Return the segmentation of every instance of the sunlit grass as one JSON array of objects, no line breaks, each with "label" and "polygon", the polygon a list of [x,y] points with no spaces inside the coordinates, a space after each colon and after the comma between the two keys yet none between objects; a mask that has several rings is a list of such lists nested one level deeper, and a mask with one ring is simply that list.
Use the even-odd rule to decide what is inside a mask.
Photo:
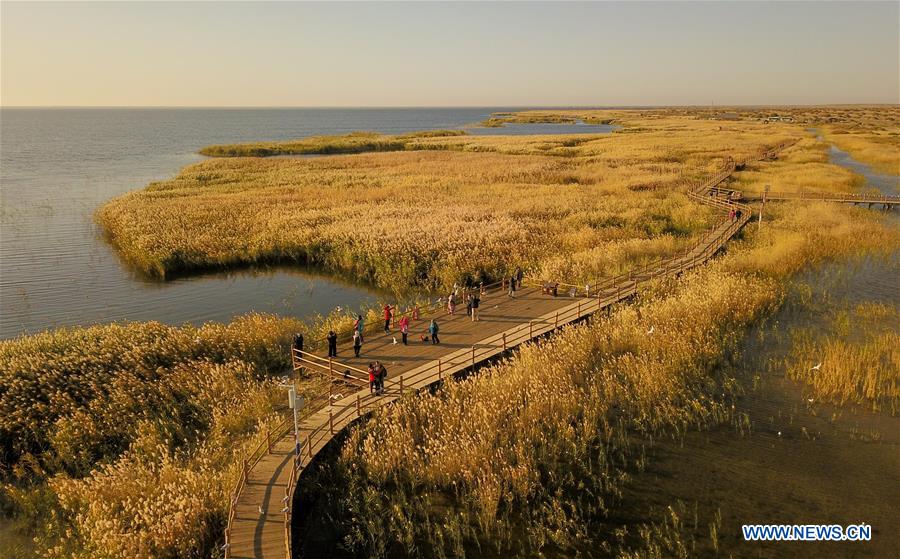
[{"label": "sunlit grass", "polygon": [[[344,538],[361,554],[381,556],[394,546],[435,556],[454,556],[460,548],[490,548],[501,554],[532,554],[548,548],[572,553],[597,547],[587,528],[613,510],[622,482],[644,459],[632,439],[666,437],[721,420],[728,414],[722,402],[736,385],[725,374],[751,324],[776,312],[795,274],[813,264],[868,252],[883,253],[900,247],[897,230],[879,214],[846,207],[817,205],[805,207],[785,205],[770,215],[760,233],[754,227],[717,262],[676,282],[653,287],[636,307],[625,308],[590,325],[570,329],[541,344],[526,347],[510,359],[462,382],[448,384],[436,396],[411,397],[381,412],[351,436],[329,481],[339,484],[330,501],[338,503],[335,515],[349,523]],[[876,338],[859,356],[842,348],[833,359],[849,359],[842,376],[856,365],[860,372],[848,378],[879,397],[896,398],[896,375],[885,374],[883,367],[896,367],[896,340]],[[661,542],[647,533],[648,544],[670,546],[678,541]],[[863,372],[880,359],[884,364],[870,374]],[[884,317],[887,309],[867,310],[873,316]]]},{"label": "sunlit grass", "polygon": [[[751,157],[767,146],[804,135],[793,127],[768,128],[754,123],[732,123],[725,133],[717,123],[683,118],[645,119],[633,115],[625,127],[641,127],[641,133],[594,136],[434,136],[426,134],[408,137],[403,151],[305,159],[232,158],[209,160],[186,168],[176,177],[116,199],[100,209],[96,217],[126,259],[145,272],[160,277],[212,267],[275,261],[312,263],[399,291],[413,287],[446,287],[462,281],[497,280],[519,265],[546,275],[564,273],[577,280],[612,274],[683,247],[710,223],[711,210],[688,201],[686,189],[721,166],[725,157]],[[346,142],[382,141],[371,136],[349,136]]]}]

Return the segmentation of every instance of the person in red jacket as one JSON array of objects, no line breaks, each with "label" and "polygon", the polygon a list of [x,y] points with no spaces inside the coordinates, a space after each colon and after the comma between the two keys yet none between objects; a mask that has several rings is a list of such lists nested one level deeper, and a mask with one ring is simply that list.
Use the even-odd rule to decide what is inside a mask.
[{"label": "person in red jacket", "polygon": [[390,333],[390,329],[391,321],[393,314],[393,308],[389,304],[385,304],[383,308],[383,317],[385,322],[384,326],[384,330],[386,334]]}]

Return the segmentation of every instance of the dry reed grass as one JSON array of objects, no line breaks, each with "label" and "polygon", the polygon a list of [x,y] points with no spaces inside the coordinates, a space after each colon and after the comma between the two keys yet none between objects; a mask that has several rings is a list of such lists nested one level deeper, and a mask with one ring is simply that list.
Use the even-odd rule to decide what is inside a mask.
[{"label": "dry reed grass", "polygon": [[640,133],[599,136],[420,136],[407,140],[406,151],[308,159],[235,158],[210,160],[185,168],[178,177],[118,198],[100,209],[97,218],[124,256],[144,272],[161,277],[204,268],[261,262],[307,262],[365,279],[400,292],[413,286],[444,287],[468,280],[497,279],[519,264],[543,275],[561,274],[581,279],[613,274],[684,246],[695,233],[707,228],[711,212],[688,202],[684,187],[720,166],[725,156],[748,156],[775,142],[803,136],[801,131],[785,126],[775,129],[756,124],[732,123],[723,134],[720,124],[683,118],[635,119],[625,122]]}]

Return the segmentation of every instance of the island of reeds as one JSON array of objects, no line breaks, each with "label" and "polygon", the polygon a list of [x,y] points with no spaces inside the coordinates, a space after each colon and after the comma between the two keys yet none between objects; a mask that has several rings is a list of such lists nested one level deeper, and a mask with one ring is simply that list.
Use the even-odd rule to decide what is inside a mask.
[{"label": "island of reeds", "polygon": [[[895,304],[841,299],[816,275],[864,261],[895,267],[900,231],[891,213],[848,205],[804,201],[767,204],[763,224],[751,224],[707,267],[653,284],[632,303],[522,349],[470,376],[389,406],[349,432],[339,449],[310,472],[298,491],[313,510],[301,556],[329,553],[349,557],[678,557],[746,555],[752,551],[734,535],[735,523],[752,503],[741,486],[700,498],[671,480],[724,468],[753,483],[755,442],[763,440],[771,457],[813,453],[825,436],[842,473],[864,479],[868,468],[890,466],[900,403],[900,335]],[[828,161],[830,143],[884,173],[900,175],[900,111],[893,106],[712,110],[534,111],[497,115],[485,124],[502,127],[519,122],[601,122],[619,125],[611,135],[483,136],[446,130],[390,137],[371,133],[203,148],[207,159],[166,180],[112,200],[97,211],[97,222],[128,263],[159,280],[208,270],[265,263],[309,264],[403,293],[499,279],[521,265],[534,277],[585,280],[616,275],[687,247],[717,216],[689,199],[686,191],[729,159],[742,160],[774,145],[787,145],[774,160],[749,160],[726,184],[735,191],[858,192],[866,188],[864,177]],[[239,475],[239,457],[286,413],[279,383],[288,372],[290,334],[300,331],[315,339],[330,328],[349,331],[349,319],[337,314],[305,320],[259,315],[198,327],[132,323],[61,329],[0,342],[0,504],[13,557],[219,557],[230,489]],[[888,486],[881,501],[864,492],[845,501],[848,510],[867,510],[876,524],[897,504]],[[784,488],[809,478],[797,461],[778,466]],[[896,549],[896,535],[884,533],[864,554]],[[311,376],[297,382],[312,403],[322,394]],[[694,459],[677,454],[696,445]],[[815,430],[824,415],[832,428]]]}]

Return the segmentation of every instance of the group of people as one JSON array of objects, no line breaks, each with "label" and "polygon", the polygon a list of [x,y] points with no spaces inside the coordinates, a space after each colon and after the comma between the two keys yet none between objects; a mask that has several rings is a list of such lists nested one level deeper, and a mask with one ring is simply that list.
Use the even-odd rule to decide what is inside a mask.
[{"label": "group of people", "polygon": [[[461,288],[456,283],[447,298],[447,311],[450,316],[455,314],[457,304],[461,301],[465,303],[467,316],[474,322],[480,321],[479,310],[485,293],[483,281],[477,288]],[[369,363],[368,371],[371,394],[382,394],[384,389],[384,380],[387,375],[387,368],[377,360]],[[411,323],[420,319],[420,308],[416,304],[410,313],[402,315],[396,323],[399,329],[403,346],[408,344]],[[362,315],[357,313],[353,326],[352,343],[355,357],[359,359],[364,339],[365,322]],[[436,319],[431,319],[425,334],[421,334],[421,341],[435,345],[440,343],[439,335],[440,329]],[[391,334],[397,307],[387,304],[383,305],[384,333]],[[508,279],[509,285],[508,297],[513,297],[522,284],[524,275],[518,266]],[[329,358],[335,358],[338,354],[338,336],[334,330],[330,330],[326,338]],[[292,344],[294,348],[303,351],[303,335],[297,334]]]},{"label": "group of people", "polygon": [[387,368],[378,361],[369,362],[368,371],[370,390],[370,394],[383,394],[384,390],[384,380],[387,375]]},{"label": "group of people", "polygon": [[[478,314],[484,292],[483,281],[479,286],[477,290],[472,290],[464,289],[462,295],[462,299],[466,306],[466,314],[474,322],[479,320]],[[447,314],[454,315],[456,311],[456,307],[457,303],[460,299],[460,290],[459,286],[455,284],[447,298]]]},{"label": "group of people", "polygon": [[731,221],[740,220],[742,216],[742,211],[738,208],[732,208],[729,212],[729,217]]},{"label": "group of people", "polygon": [[[362,315],[358,314],[354,321],[352,337],[352,343],[355,357],[359,358],[364,339],[364,333],[365,323]],[[399,328],[403,345],[408,345],[411,321],[419,319],[420,311],[417,304],[410,314],[401,316],[397,324]],[[396,307],[385,304],[383,308],[384,330],[386,334],[390,333]],[[423,341],[430,341],[434,344],[439,343],[438,333],[439,329],[436,319],[432,319],[428,327],[428,336],[423,336]],[[337,335],[334,330],[330,330],[326,338],[328,347],[328,357],[337,357]]]}]

